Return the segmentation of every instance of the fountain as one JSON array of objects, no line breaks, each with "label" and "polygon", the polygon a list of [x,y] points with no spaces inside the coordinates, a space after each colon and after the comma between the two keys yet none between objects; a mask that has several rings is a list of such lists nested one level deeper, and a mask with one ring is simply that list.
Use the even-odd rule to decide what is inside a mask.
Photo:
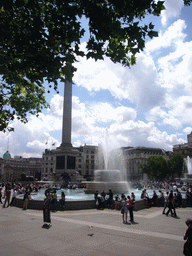
[{"label": "fountain", "polygon": [[118,170],[97,170],[95,171],[94,172],[94,181],[92,182],[87,181],[86,183],[86,187],[84,190],[85,193],[93,194],[97,189],[100,194],[104,189],[106,192],[110,189],[111,189],[113,193],[123,193],[121,192],[127,193],[129,190],[128,186],[128,182],[120,180],[120,171]]},{"label": "fountain", "polygon": [[[109,191],[109,189],[111,189],[113,193],[128,193],[129,189],[129,184],[126,180],[126,172],[125,163],[123,155],[123,153],[120,149],[114,148],[111,144],[109,148],[109,137],[107,128],[106,130],[106,135],[103,143],[99,145],[99,162],[101,166],[99,166],[104,168],[103,169],[95,170],[94,173],[94,179],[91,183],[91,181],[84,182],[86,183],[86,187],[84,191],[85,193],[89,194],[93,194],[97,189],[100,194],[103,190],[105,190],[105,192]],[[102,164],[101,163],[103,163],[103,167]]]},{"label": "fountain", "polygon": [[192,175],[192,160],[188,155],[187,158],[187,164],[188,174],[191,175]]},{"label": "fountain", "polygon": [[[125,163],[122,150],[116,148],[111,145],[109,147],[108,132],[106,137],[105,135],[105,141],[99,147],[99,169],[94,171],[94,181],[91,182],[87,181],[82,183],[86,183],[86,189],[63,189],[57,190],[58,199],[60,199],[60,195],[63,190],[66,196],[66,209],[70,210],[83,209],[91,209],[95,208],[94,194],[97,189],[100,194],[104,189],[107,193],[111,189],[113,193],[117,193],[119,194],[123,192],[126,194],[131,191],[128,183],[126,180],[126,172]],[[29,209],[43,209],[43,200],[45,197],[44,191],[46,190],[42,190],[37,193],[32,193],[32,200],[29,200]],[[19,195],[16,199],[16,207],[22,207],[23,203],[23,195]],[[137,193],[136,198],[140,199],[140,191],[131,190]],[[115,139],[113,139],[114,144],[116,147]]]},{"label": "fountain", "polygon": [[184,176],[186,176],[185,181],[190,182],[191,184],[192,180],[192,160],[188,155],[186,159],[187,171],[189,172]]}]

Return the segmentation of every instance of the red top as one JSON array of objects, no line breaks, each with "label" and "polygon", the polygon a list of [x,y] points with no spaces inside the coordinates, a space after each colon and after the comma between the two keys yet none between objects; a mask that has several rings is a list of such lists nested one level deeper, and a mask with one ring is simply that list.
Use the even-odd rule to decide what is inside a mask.
[{"label": "red top", "polygon": [[128,204],[129,202],[129,207],[133,207],[133,202],[132,198],[130,198]]}]

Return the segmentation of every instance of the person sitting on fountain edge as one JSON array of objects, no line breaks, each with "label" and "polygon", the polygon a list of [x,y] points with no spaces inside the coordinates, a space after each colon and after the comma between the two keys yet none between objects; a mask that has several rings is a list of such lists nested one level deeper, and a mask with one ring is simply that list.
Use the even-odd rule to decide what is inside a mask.
[{"label": "person sitting on fountain edge", "polygon": [[110,197],[107,199],[107,206],[110,208],[113,204],[113,194],[111,190],[110,188],[109,193],[106,194]]}]

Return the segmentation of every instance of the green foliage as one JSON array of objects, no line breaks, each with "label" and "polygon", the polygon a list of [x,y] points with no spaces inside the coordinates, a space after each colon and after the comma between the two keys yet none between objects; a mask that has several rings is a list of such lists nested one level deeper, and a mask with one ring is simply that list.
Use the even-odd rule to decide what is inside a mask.
[{"label": "green foliage", "polygon": [[[152,38],[158,35],[152,23],[141,25],[140,21],[144,19],[147,14],[159,16],[164,7],[163,1],[147,0],[122,0],[120,1],[112,0],[17,0],[1,0],[0,7],[0,29],[1,33],[0,40],[0,109],[1,113],[0,120],[0,130],[3,131],[8,127],[9,122],[15,118],[15,114],[22,122],[27,122],[27,113],[38,114],[42,108],[47,107],[44,96],[45,89],[42,85],[45,79],[57,90],[57,82],[59,78],[62,82],[66,78],[72,80],[72,71],[64,65],[67,63],[74,63],[77,56],[86,56],[87,58],[102,59],[104,55],[109,57],[114,63],[119,62],[126,66],[134,65],[136,62],[135,54],[144,49],[146,36]],[[87,43],[87,51],[83,53],[80,49],[80,41],[85,32],[82,23],[82,17],[86,17],[89,22],[89,37]],[[186,5],[190,5],[191,1],[184,1]]]},{"label": "green foliage", "polygon": [[178,153],[173,153],[173,154],[169,160],[164,160],[166,159],[161,156],[152,156],[147,159],[146,163],[142,164],[141,168],[142,172],[142,173],[146,173],[150,179],[162,180],[170,177],[174,178],[175,177],[181,177],[183,173],[184,160],[183,156]]},{"label": "green foliage", "polygon": [[147,159],[146,163],[145,163],[141,166],[142,172],[142,173],[146,173],[150,179],[161,180],[166,179],[167,175],[168,177],[168,172],[167,161],[161,156],[152,156]]},{"label": "green foliage", "polygon": [[192,0],[184,0],[184,3],[186,6],[190,6],[192,1]]},{"label": "green foliage", "polygon": [[184,159],[182,155],[176,152],[176,154],[175,152],[169,160],[168,159],[168,164],[169,172],[171,176],[178,176],[180,178],[182,176],[183,172],[184,163]]}]

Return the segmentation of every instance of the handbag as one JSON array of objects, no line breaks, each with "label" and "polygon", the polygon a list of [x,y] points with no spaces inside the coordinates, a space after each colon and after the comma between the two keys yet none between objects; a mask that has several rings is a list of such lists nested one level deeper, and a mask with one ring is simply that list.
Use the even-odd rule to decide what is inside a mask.
[{"label": "handbag", "polygon": [[124,214],[124,208],[122,206],[121,210],[121,214]]}]

